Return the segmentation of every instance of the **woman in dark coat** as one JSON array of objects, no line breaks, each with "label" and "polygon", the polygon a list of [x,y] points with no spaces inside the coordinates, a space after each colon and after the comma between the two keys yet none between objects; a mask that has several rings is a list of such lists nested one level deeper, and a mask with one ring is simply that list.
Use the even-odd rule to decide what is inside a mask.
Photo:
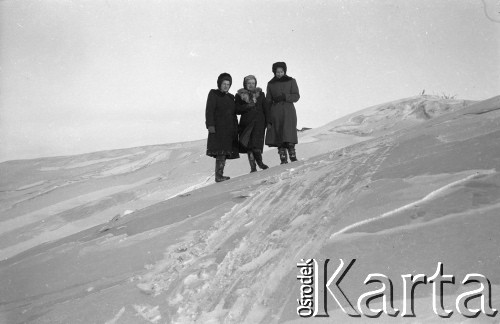
[{"label": "woman in dark coat", "polygon": [[261,88],[256,87],[257,81],[254,75],[250,75],[244,78],[243,84],[244,88],[237,91],[235,98],[236,106],[236,113],[241,115],[240,121],[238,129],[240,149],[239,153],[247,153],[252,173],[257,171],[256,164],[262,169],[266,169],[269,167],[263,163],[262,159],[265,131],[267,123],[267,103],[265,99],[265,95]]},{"label": "woman in dark coat", "polygon": [[297,117],[294,103],[298,101],[300,97],[297,83],[295,79],[286,75],[287,67],[285,62],[277,62],[272,65],[272,70],[275,75],[273,79],[268,82],[266,99],[270,107],[266,138],[265,144],[271,147],[278,147],[278,151],[280,158],[282,164],[288,163],[287,158],[287,149],[291,161],[297,161],[295,147],[298,142],[297,129]]},{"label": "woman in dark coat", "polygon": [[239,158],[237,129],[238,125],[235,107],[234,96],[228,92],[232,82],[231,76],[227,73],[222,73],[217,80],[218,89],[213,89],[209,91],[206,107],[206,126],[209,132],[207,143],[206,155],[216,158],[215,177],[217,183],[231,178],[223,175],[226,159],[234,159]]}]

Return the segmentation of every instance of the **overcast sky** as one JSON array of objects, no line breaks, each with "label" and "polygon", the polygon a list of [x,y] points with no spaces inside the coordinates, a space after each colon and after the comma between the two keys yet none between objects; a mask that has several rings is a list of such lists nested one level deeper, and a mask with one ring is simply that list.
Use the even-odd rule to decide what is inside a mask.
[{"label": "overcast sky", "polygon": [[496,1],[465,0],[447,1],[422,0],[340,1],[193,1],[93,0],[81,1],[43,0],[2,0],[0,7],[0,161],[47,156],[75,154],[100,150],[203,139],[207,133],[204,123],[206,97],[221,72],[229,72],[233,77],[232,94],[241,88],[244,75],[254,74],[263,89],[272,77],[271,64],[277,61],[286,61],[289,74],[297,80],[302,99],[296,104],[299,127],[317,127],[347,114],[376,104],[416,95],[425,89],[427,94],[457,94],[459,98],[481,100],[500,94],[500,3]]}]

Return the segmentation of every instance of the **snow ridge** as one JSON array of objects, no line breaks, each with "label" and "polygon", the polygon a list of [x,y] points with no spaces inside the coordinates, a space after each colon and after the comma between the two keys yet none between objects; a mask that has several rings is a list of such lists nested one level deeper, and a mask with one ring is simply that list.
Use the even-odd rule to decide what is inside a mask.
[{"label": "snow ridge", "polygon": [[361,221],[355,223],[345,227],[331,235],[329,239],[335,239],[336,237],[353,229],[369,223],[371,223],[409,209],[415,207],[424,202],[434,199],[445,192],[449,189],[457,185],[468,181],[480,175],[485,175],[494,173],[495,171],[485,170],[483,171],[479,171],[466,177],[450,183],[431,192],[421,199],[387,212],[381,215],[374,217]]}]

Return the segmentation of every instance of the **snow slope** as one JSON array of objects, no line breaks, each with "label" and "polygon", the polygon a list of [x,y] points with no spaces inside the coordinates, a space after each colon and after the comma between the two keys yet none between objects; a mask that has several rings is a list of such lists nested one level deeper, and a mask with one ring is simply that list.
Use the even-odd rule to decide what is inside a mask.
[{"label": "snow slope", "polygon": [[[500,126],[500,97],[474,103],[423,96],[405,99],[369,108],[301,135],[298,151],[300,162],[279,166],[276,151],[268,150],[263,157],[274,168],[247,175],[247,161],[229,161],[226,174],[239,176],[221,184],[213,184],[212,169],[213,160],[203,156],[205,141],[92,153],[78,156],[1,163],[2,184],[0,230],[0,322],[18,323],[242,323],[309,322],[295,315],[299,288],[296,264],[302,258],[357,260],[356,266],[344,281],[353,297],[366,291],[363,280],[367,273],[381,272],[395,279],[406,273],[434,273],[438,261],[444,263],[446,272],[455,274],[460,281],[467,272],[483,273],[493,284],[493,305],[499,307],[500,225],[497,219],[500,210]],[[439,317],[432,313],[431,290],[417,290],[417,321],[439,321]],[[350,319],[331,301],[328,313],[339,321],[366,321],[370,318]],[[402,306],[401,283],[395,281],[395,305]],[[458,284],[445,293],[450,296],[460,293]],[[380,322],[405,320],[382,315]],[[452,319],[463,322],[466,318],[457,314]],[[492,320],[481,315],[478,320]]]}]

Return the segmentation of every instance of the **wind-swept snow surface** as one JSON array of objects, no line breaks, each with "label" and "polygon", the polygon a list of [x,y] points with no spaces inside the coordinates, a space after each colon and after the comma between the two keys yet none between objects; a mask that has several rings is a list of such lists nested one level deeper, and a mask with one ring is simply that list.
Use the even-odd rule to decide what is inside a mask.
[{"label": "wind-swept snow surface", "polygon": [[[139,156],[136,161],[131,150],[124,152],[124,160],[117,159],[118,152],[98,153],[92,159],[46,164],[45,160],[2,163],[2,172],[26,174],[27,168],[59,168],[47,178],[34,171],[32,177],[15,182],[12,178],[2,186],[2,222],[11,222],[0,238],[5,250],[25,241],[23,229],[33,237],[38,230],[63,234],[43,244],[5,254],[0,264],[0,318],[10,323],[243,323],[372,322],[378,319],[348,317],[330,297],[328,307],[330,318],[307,319],[298,317],[296,310],[300,295],[297,264],[301,259],[331,259],[335,269],[340,259],[357,261],[341,284],[354,303],[361,294],[374,289],[362,284],[368,273],[382,273],[394,279],[394,305],[401,310],[404,302],[401,274],[421,274],[433,275],[439,261],[444,264],[445,273],[455,274],[457,284],[446,286],[444,307],[454,309],[456,296],[464,291],[461,281],[467,273],[482,273],[492,284],[492,306],[500,309],[500,173],[500,96],[472,104],[442,101],[435,98],[417,97],[369,108],[318,129],[308,130],[301,135],[308,142],[298,146],[299,162],[277,166],[277,153],[269,150],[264,157],[275,167],[247,175],[246,161],[233,162],[231,172],[243,175],[219,184],[209,184],[213,160],[203,157],[203,142],[184,149],[177,148],[166,154],[154,153],[151,147],[137,149]],[[380,316],[378,322],[439,322],[443,320],[432,310],[432,286],[425,285],[416,289],[415,318]],[[70,233],[57,231],[62,226],[88,218],[97,209],[114,211]],[[177,181],[175,192],[167,189],[167,179],[178,172],[186,176],[186,182]],[[448,321],[463,322],[469,319],[456,312]],[[114,197],[108,208],[92,206],[106,201],[105,197]],[[67,172],[94,167],[71,175],[78,185],[68,180]],[[95,200],[86,198],[98,187],[109,192],[97,192]],[[480,315],[476,320],[490,322],[499,319]],[[333,145],[338,135],[344,145]],[[195,168],[205,161],[207,170]],[[119,186],[125,186],[121,192],[113,190]],[[81,195],[82,206],[75,203]],[[51,222],[47,228],[41,221]],[[44,207],[44,215],[37,214]]]}]

